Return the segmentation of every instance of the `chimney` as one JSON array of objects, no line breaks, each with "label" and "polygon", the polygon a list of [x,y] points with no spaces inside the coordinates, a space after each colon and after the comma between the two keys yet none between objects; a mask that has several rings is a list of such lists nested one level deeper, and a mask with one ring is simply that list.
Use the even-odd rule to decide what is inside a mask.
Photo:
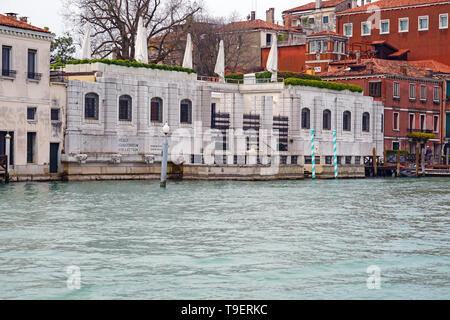
[{"label": "chimney", "polygon": [[407,65],[402,65],[401,64],[400,69],[401,74],[406,75],[407,75]]},{"label": "chimney", "polygon": [[426,71],[426,77],[431,78],[432,78],[433,74],[433,70],[432,69],[428,69],[428,68],[424,71]]},{"label": "chimney", "polygon": [[5,13],[7,17],[9,17],[13,19],[17,20],[17,15],[19,14],[11,12],[9,13]]},{"label": "chimney", "polygon": [[250,20],[253,21],[256,19],[256,11],[251,11],[251,16]]},{"label": "chimney", "polygon": [[275,23],[275,9],[273,8],[268,8],[270,9],[266,11],[266,21],[273,24]]},{"label": "chimney", "polygon": [[322,0],[316,0],[315,3],[316,3],[315,6],[316,9],[320,9],[322,6]]},{"label": "chimney", "polygon": [[28,17],[24,16],[19,18],[21,22],[28,23]]}]

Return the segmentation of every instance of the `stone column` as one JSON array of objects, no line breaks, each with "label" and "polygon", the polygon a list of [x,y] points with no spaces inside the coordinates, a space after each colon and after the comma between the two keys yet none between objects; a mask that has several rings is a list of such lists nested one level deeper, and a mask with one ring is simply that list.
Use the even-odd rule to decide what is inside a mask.
[{"label": "stone column", "polygon": [[[273,96],[265,96],[261,98],[261,128],[259,137],[260,141],[259,146],[259,152],[261,159],[262,164],[268,164],[268,155],[278,155],[278,144],[273,145],[272,141],[273,131]],[[275,140],[278,141],[278,139]]]},{"label": "stone column", "polygon": [[178,90],[178,85],[174,83],[170,83],[168,86],[168,101],[167,108],[165,108],[164,113],[164,118],[168,123],[170,127],[172,132],[173,132],[173,130],[179,127],[180,104]]},{"label": "stone column", "polygon": [[81,151],[81,138],[82,126],[84,111],[83,112],[84,104],[84,91],[82,87],[82,82],[76,81],[70,81],[67,88],[67,108],[66,113],[67,115],[65,141],[65,148],[66,154],[79,154]]},{"label": "stone column", "polygon": [[245,164],[245,159],[246,143],[244,134],[243,129],[243,96],[239,93],[233,93],[233,102],[231,107],[230,122],[230,129],[232,130],[234,138],[233,155],[237,155],[237,164]]}]

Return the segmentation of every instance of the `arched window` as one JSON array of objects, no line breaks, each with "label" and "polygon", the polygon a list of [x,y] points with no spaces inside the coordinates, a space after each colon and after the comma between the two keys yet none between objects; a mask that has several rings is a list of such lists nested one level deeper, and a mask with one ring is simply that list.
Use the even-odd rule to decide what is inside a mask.
[{"label": "arched window", "polygon": [[307,108],[303,108],[301,114],[301,128],[304,129],[310,129],[310,110]]},{"label": "arched window", "polygon": [[365,132],[369,132],[370,130],[370,114],[368,112],[364,112],[362,118],[362,131]]},{"label": "arched window", "polygon": [[351,131],[351,112],[349,111],[345,111],[343,114],[343,131]]},{"label": "arched window", "polygon": [[323,111],[323,130],[331,130],[331,111],[327,109]]},{"label": "arched window", "polygon": [[89,93],[85,95],[85,119],[92,120],[98,120],[99,118],[99,96],[95,93]]},{"label": "arched window", "polygon": [[132,99],[130,96],[126,95],[122,95],[119,99],[119,121],[132,121]]},{"label": "arched window", "polygon": [[192,122],[192,103],[190,100],[186,99],[185,99],[181,101],[180,106],[180,123],[189,124],[193,123]]},{"label": "arched window", "polygon": [[161,123],[163,120],[163,102],[161,98],[153,98],[151,99],[151,103],[150,118],[151,122],[157,122]]}]

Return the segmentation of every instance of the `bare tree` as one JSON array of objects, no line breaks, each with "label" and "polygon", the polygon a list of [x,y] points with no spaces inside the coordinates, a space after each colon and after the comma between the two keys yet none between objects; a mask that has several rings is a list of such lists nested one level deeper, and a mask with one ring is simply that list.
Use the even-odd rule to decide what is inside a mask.
[{"label": "bare tree", "polygon": [[[158,39],[158,48],[164,48],[164,44],[168,37],[179,34],[181,26],[202,10],[202,3],[189,0],[63,0],[66,8],[66,21],[71,21],[77,33],[82,34],[82,26],[88,21],[92,26],[92,41],[93,55],[101,58],[108,57],[111,53],[118,59],[134,59],[135,41],[139,17],[143,17],[145,25],[148,31],[148,39]],[[169,54],[171,50],[159,50],[158,55],[153,62],[162,61]]]}]

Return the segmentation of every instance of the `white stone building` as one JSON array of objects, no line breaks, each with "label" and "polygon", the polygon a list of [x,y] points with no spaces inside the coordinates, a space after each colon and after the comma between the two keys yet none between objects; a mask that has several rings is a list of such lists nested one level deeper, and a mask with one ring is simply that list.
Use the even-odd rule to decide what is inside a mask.
[{"label": "white stone building", "polygon": [[381,122],[383,106],[369,97],[347,91],[342,92],[308,87],[289,87],[281,83],[252,83],[252,78],[244,84],[235,84],[198,81],[195,74],[93,63],[80,65],[68,65],[65,71],[68,78],[67,107],[67,125],[63,163],[69,179],[134,179],[155,178],[159,177],[163,136],[161,129],[166,121],[171,128],[169,158],[175,165],[171,167],[173,174],[181,172],[184,178],[199,179],[207,178],[240,179],[303,178],[304,169],[310,171],[311,153],[311,129],[315,128],[317,174],[323,177],[333,177],[333,129],[337,130],[337,147],[339,156],[341,177],[364,177],[363,157],[371,155],[374,147],[381,156],[383,141]]},{"label": "white stone building", "polygon": [[[16,14],[0,15],[0,45],[2,52],[0,82],[0,154],[10,154],[10,172],[11,180],[37,180],[59,178],[60,166],[60,153],[62,149],[64,126],[64,105],[66,100],[64,84],[50,83],[49,63],[50,59],[50,46],[52,35],[49,31],[32,26],[28,23],[26,18],[18,18]],[[10,136],[10,148],[6,151],[6,136]]]}]

